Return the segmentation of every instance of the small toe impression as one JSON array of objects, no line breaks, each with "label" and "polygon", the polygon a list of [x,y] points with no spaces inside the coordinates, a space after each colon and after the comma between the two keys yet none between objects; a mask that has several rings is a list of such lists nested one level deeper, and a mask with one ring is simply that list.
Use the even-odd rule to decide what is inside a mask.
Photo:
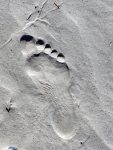
[{"label": "small toe impression", "polygon": [[24,35],[20,38],[20,42],[25,41],[25,42],[29,42],[34,40],[34,37],[30,35]]},{"label": "small toe impression", "polygon": [[52,52],[50,44],[46,44],[45,46],[44,53],[49,54],[47,55],[51,54],[51,50]]},{"label": "small toe impression", "polygon": [[43,51],[45,47],[45,44],[43,40],[42,39],[38,39],[36,43],[36,46],[39,51]]},{"label": "small toe impression", "polygon": [[15,147],[11,146],[7,148],[9,149],[7,150],[19,150]]},{"label": "small toe impression", "polygon": [[61,53],[59,53],[57,57],[57,61],[61,63],[64,63],[65,62],[65,58],[63,54]]},{"label": "small toe impression", "polygon": [[57,58],[58,54],[57,50],[52,50],[51,55],[49,55],[53,58]]}]

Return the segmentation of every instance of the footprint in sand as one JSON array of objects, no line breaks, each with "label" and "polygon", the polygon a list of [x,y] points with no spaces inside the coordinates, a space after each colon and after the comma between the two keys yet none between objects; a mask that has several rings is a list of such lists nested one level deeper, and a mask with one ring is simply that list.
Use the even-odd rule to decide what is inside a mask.
[{"label": "footprint in sand", "polygon": [[[30,77],[37,87],[40,87],[46,91],[46,96],[50,104],[48,115],[49,115],[52,127],[54,131],[60,138],[68,140],[73,138],[76,134],[79,126],[78,124],[78,120],[74,110],[74,107],[72,98],[69,92],[70,82],[70,73],[69,68],[66,63],[65,60],[65,56],[61,53],[54,49],[52,49],[50,44],[46,43],[43,39],[39,38],[35,43],[31,43],[36,47],[35,53],[34,51],[27,55],[27,48],[26,51],[26,72],[29,77]],[[48,89],[44,86],[49,85],[50,89],[49,87]]]}]

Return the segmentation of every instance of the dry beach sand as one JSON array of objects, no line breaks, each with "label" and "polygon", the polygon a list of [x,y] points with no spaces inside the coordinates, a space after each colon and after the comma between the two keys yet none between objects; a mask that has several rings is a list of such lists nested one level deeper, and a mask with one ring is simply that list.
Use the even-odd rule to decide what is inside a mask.
[{"label": "dry beach sand", "polygon": [[82,150],[113,150],[113,0],[0,0],[0,150]]}]

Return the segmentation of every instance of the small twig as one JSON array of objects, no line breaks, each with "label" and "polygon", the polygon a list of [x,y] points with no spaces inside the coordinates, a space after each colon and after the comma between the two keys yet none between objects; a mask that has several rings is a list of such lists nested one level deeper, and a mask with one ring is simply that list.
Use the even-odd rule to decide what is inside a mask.
[{"label": "small twig", "polygon": [[61,6],[55,3],[57,2],[54,2],[54,4],[59,10],[60,7]]},{"label": "small twig", "polygon": [[1,45],[0,49],[4,47],[6,45],[12,41],[12,38],[10,36],[9,39],[2,45]]},{"label": "small twig", "polygon": [[87,141],[90,137],[89,135],[85,140],[80,142],[81,146],[83,146]]},{"label": "small twig", "polygon": [[54,5],[59,9],[63,3],[63,2],[60,4],[56,4],[58,3],[54,2]]},{"label": "small twig", "polygon": [[45,0],[43,3],[41,8],[40,8],[38,17],[40,17],[41,14],[45,6],[48,1],[49,0]]},{"label": "small twig", "polygon": [[42,5],[41,10],[43,10],[48,1],[49,0],[45,0]]},{"label": "small twig", "polygon": [[6,107],[7,112],[8,112],[12,109],[10,107],[8,108]]},{"label": "small twig", "polygon": [[10,101],[6,107],[7,112],[11,112],[10,111],[12,107],[12,100],[10,100]]},{"label": "small twig", "polygon": [[[38,12],[39,16],[38,14],[38,18],[40,16],[43,9],[48,0],[47,0],[45,1],[44,1],[41,8],[39,9],[41,10],[37,10],[30,14],[28,18],[26,19],[29,20],[30,19],[32,15]],[[36,7],[35,5],[35,9],[37,9],[38,6],[39,8],[38,4]]]},{"label": "small twig", "polygon": [[33,14],[32,12],[27,19],[28,21],[30,19]]}]

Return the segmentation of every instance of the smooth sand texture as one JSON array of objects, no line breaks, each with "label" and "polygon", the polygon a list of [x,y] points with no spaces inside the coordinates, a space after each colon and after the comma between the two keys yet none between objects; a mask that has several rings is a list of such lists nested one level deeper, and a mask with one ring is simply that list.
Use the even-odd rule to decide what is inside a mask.
[{"label": "smooth sand texture", "polygon": [[113,150],[113,66],[113,0],[107,0],[55,0],[0,0],[0,150],[80,150]]}]

